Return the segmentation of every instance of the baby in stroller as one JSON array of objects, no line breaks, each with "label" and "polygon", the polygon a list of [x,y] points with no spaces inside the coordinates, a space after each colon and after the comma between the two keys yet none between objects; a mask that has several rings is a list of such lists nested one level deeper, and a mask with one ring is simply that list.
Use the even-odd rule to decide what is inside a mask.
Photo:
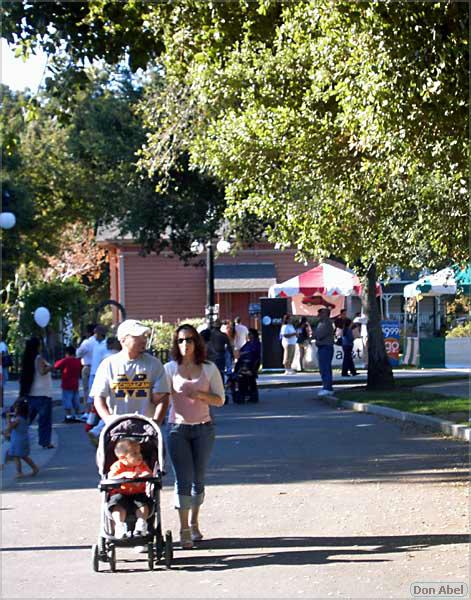
[{"label": "baby in stroller", "polygon": [[173,555],[173,548],[171,532],[167,531],[163,539],[160,510],[160,492],[162,485],[164,454],[162,434],[157,424],[146,417],[136,414],[127,414],[118,416],[106,424],[101,433],[97,453],[97,464],[102,478],[98,486],[102,494],[101,524],[99,542],[93,549],[93,569],[98,572],[100,561],[109,563],[111,571],[116,570],[116,547],[138,547],[142,551],[147,550],[149,568],[154,569],[154,562],[165,556],[165,566],[170,567]]},{"label": "baby in stroller", "polygon": [[[115,524],[115,538],[120,539],[129,535],[126,519],[128,514],[136,514],[136,524],[132,535],[148,535],[147,519],[152,507],[151,500],[145,495],[146,485],[143,481],[142,483],[126,483],[119,485],[119,488],[111,490],[107,507]],[[137,440],[130,438],[123,438],[116,443],[114,451],[118,459],[111,467],[108,475],[108,479],[133,479],[140,477],[152,476],[150,469],[144,461],[141,452],[141,446]]]}]

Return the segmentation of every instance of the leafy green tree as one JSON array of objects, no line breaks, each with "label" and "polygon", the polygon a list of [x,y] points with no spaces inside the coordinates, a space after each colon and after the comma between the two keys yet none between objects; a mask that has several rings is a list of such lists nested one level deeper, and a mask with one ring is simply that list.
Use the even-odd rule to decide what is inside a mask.
[{"label": "leafy green tree", "polygon": [[[173,40],[188,40],[183,51],[167,39],[167,54],[163,59],[169,93],[164,89],[154,97],[156,110],[148,115],[148,126],[157,132],[147,140],[147,161],[164,161],[185,147],[193,163],[225,181],[230,216],[247,212],[272,222],[267,232],[272,241],[297,248],[300,258],[340,255],[365,278],[364,304],[369,318],[369,387],[392,386],[392,374],[386,358],[374,292],[376,277],[384,274],[389,265],[434,267],[466,255],[468,246],[466,173],[469,154],[467,128],[468,51],[467,47],[468,7],[461,3],[337,3],[313,1],[282,4],[282,17],[261,35],[256,19],[241,29],[236,43],[231,28],[210,9],[201,8],[200,15],[211,19],[194,20],[183,10],[172,19]],[[261,14],[272,6],[272,2],[258,2]],[[231,40],[221,47],[220,40]]]},{"label": "leafy green tree", "polygon": [[[91,1],[78,21],[64,4],[45,14],[43,29],[51,23],[67,41],[70,53],[107,58],[100,45],[105,38],[117,57],[139,51],[127,34],[139,27],[155,39],[141,55],[150,62],[157,58],[166,80],[146,98],[146,125],[150,130],[144,162],[149,171],[168,174],[186,152],[190,164],[226,183],[227,215],[240,221],[247,213],[268,224],[267,235],[279,244],[298,248],[300,258],[341,255],[365,277],[365,301],[370,331],[368,385],[381,387],[393,384],[385,355],[374,292],[374,281],[390,264],[431,267],[462,258],[468,253],[467,215],[468,113],[468,3],[450,1],[433,3],[359,2],[317,0],[283,3],[267,0],[230,2],[123,3],[113,12],[110,1]],[[7,30],[22,29],[25,44],[33,42],[42,3],[23,4],[23,10],[7,11]],[[97,29],[106,22],[106,36],[102,38]]]}]

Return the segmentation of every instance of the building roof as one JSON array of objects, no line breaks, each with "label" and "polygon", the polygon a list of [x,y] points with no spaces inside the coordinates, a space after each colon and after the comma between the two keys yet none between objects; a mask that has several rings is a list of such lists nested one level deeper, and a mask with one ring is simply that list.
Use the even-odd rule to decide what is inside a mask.
[{"label": "building roof", "polygon": [[215,264],[214,269],[214,274],[215,292],[221,292],[266,291],[272,284],[276,283],[276,272],[274,263],[237,263],[235,264]]}]

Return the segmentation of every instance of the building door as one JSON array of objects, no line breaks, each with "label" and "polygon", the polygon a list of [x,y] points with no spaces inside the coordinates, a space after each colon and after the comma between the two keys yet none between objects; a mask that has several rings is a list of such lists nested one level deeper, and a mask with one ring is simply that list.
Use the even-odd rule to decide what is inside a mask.
[{"label": "building door", "polygon": [[230,318],[234,318],[239,315],[243,324],[249,324],[249,305],[250,295],[247,291],[242,293],[230,293],[231,303],[231,313]]}]

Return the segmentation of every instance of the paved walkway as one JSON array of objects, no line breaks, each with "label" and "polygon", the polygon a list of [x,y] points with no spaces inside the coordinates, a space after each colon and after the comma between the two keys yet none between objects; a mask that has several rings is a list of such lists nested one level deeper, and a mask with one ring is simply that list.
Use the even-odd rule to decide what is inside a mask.
[{"label": "paved walkway", "polygon": [[[418,387],[426,391],[454,395],[470,395],[470,388],[469,369],[398,369],[393,371],[396,378],[412,377],[424,377],[450,375],[460,375],[467,376],[467,378],[456,382],[444,382]],[[259,388],[264,389],[281,389],[291,387],[299,387],[320,388],[321,384],[319,373],[315,372],[304,372],[285,376],[281,373],[266,373],[259,376]],[[55,449],[43,449],[33,442],[37,435],[37,425],[32,425],[32,435],[31,456],[40,469],[48,463],[55,453]],[[54,403],[54,410],[53,423],[62,423],[63,413],[61,405],[61,397],[60,380],[56,379],[53,381]],[[334,375],[334,385],[351,386],[364,385],[366,381],[366,371],[360,371],[357,377],[343,377],[339,374]],[[18,396],[19,385],[17,381],[9,381],[4,392],[4,403],[5,407],[11,406]],[[8,463],[3,471],[2,476],[2,486],[8,485],[14,478],[15,474],[13,463]],[[58,444],[57,433],[53,427],[53,444]],[[80,424],[66,425],[66,427],[83,428]],[[25,466],[25,472],[29,469]]]},{"label": "paved walkway", "polygon": [[[60,446],[38,476],[11,483],[2,493],[2,595],[6,598],[82,599],[131,598],[285,598],[402,599],[410,597],[410,585],[416,581],[441,581],[463,583],[469,582],[469,544],[468,449],[465,443],[406,430],[396,423],[370,415],[332,408],[314,400],[315,393],[307,387],[288,389],[281,387],[261,390],[259,405],[228,405],[216,411],[217,437],[208,472],[208,488],[200,520],[206,537],[196,550],[183,551],[176,545],[172,571],[161,568],[149,573],[145,557],[128,551],[117,551],[118,572],[112,575],[104,564],[102,574],[92,571],[91,548],[98,535],[100,507],[94,451],[80,425],[55,424]],[[170,528],[178,539],[178,522],[173,506],[172,474],[169,467],[162,495],[162,520],[165,529]],[[62,418],[61,407],[55,407],[57,420]]]},{"label": "paved walkway", "polygon": [[[281,373],[265,373],[259,376],[258,382],[260,388],[281,386],[283,387],[290,386],[295,387],[310,386],[314,387],[321,386],[321,379],[318,372],[302,372],[288,375]],[[462,386],[470,379],[470,370],[465,368],[453,369],[438,368],[436,369],[393,369],[395,379],[402,379],[412,377],[416,377],[420,378],[424,377],[463,376]],[[357,377],[342,377],[339,372],[334,371],[334,387],[341,385],[343,386],[348,385],[366,384],[367,378],[366,370],[359,370]],[[447,383],[436,383],[436,390],[443,385],[446,389]]]}]

